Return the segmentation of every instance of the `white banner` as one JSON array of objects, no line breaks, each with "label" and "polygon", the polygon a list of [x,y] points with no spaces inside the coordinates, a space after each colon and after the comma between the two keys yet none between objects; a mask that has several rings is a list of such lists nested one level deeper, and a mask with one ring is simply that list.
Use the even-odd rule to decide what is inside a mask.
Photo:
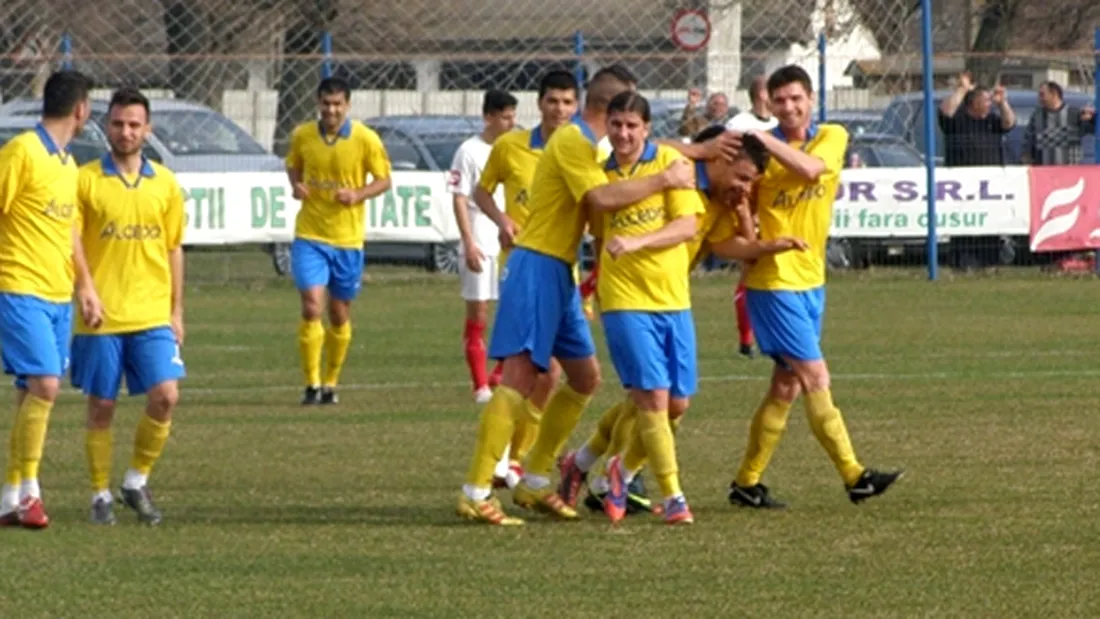
[{"label": "white banner", "polygon": [[[187,216],[186,245],[288,242],[292,240],[295,217],[301,205],[292,196],[285,174],[278,172],[181,174],[177,175],[187,195],[185,209]],[[1026,166],[1002,168],[942,168],[937,170],[937,218],[939,235],[1027,235],[1029,231],[1029,180]],[[926,235],[925,169],[921,168],[872,168],[844,170],[834,211],[833,237],[918,237]],[[367,203],[366,241],[418,243],[456,242],[459,237],[443,172],[395,172],[393,189]]]}]

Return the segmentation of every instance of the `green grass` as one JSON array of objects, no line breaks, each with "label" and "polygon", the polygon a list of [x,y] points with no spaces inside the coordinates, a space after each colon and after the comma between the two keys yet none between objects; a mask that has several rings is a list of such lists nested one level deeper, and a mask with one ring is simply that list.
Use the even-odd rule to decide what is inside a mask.
[{"label": "green grass", "polygon": [[[477,412],[471,401],[460,348],[461,308],[454,280],[405,272],[391,277],[379,269],[355,310],[355,339],[339,407],[304,410],[297,406],[296,299],[287,283],[193,287],[188,294],[187,378],[173,436],[151,482],[167,518],[161,529],[140,529],[127,512],[113,529],[86,524],[87,497],[80,399],[68,392],[53,415],[42,478],[53,525],[46,532],[0,531],[0,613],[5,616],[626,617],[670,615],[689,617],[1100,617],[1100,520],[1096,488],[1100,360],[1096,281],[1014,274],[925,282],[913,272],[833,277],[824,341],[834,375],[834,392],[865,464],[906,467],[909,475],[889,494],[857,508],[848,503],[838,478],[798,409],[765,481],[793,507],[788,513],[754,513],[729,507],[724,492],[742,452],[749,417],[765,389],[769,363],[734,359],[729,277],[695,279],[701,389],[678,438],[684,485],[698,521],[693,528],[669,530],[656,519],[634,518],[616,533],[597,515],[566,524],[533,517],[523,529],[499,530],[459,522],[452,512],[473,443]],[[116,428],[115,484],[125,466],[140,400],[123,403]],[[573,439],[577,445],[620,392],[605,357],[605,383]],[[6,437],[11,415],[3,415],[0,431]]]}]

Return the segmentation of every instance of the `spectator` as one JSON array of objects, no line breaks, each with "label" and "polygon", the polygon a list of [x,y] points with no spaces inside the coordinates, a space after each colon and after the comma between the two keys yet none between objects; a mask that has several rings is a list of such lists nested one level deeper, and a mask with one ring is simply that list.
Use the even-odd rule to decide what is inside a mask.
[{"label": "spectator", "polygon": [[1044,165],[1075,165],[1080,163],[1082,154],[1081,143],[1082,138],[1093,133],[1095,126],[1095,110],[1089,105],[1083,109],[1067,106],[1063,98],[1063,91],[1060,85],[1052,81],[1041,83],[1038,90],[1039,107],[1029,120],[1023,140],[1022,159],[1025,164]]},{"label": "spectator", "polygon": [[[1005,96],[1005,89],[998,84],[991,92],[985,88],[975,86],[969,73],[965,72],[960,75],[954,92],[942,102],[939,112],[939,123],[945,137],[945,162],[948,167],[981,166],[1004,166],[1003,136],[1015,126],[1016,116]],[[998,107],[997,113],[991,110],[994,104]]]},{"label": "spectator", "polygon": [[740,131],[758,130],[765,131],[773,129],[778,123],[777,119],[771,114],[767,86],[767,77],[761,76],[753,79],[749,91],[751,109],[735,115],[726,125],[729,130]]},{"label": "spectator", "polygon": [[698,105],[702,98],[702,90],[693,87],[688,94],[688,101],[683,113],[679,130],[681,136],[692,136],[698,133],[710,125],[717,124],[725,124],[729,119],[729,104],[727,96],[721,92],[712,94],[707,100],[705,111],[701,115],[698,110]]}]

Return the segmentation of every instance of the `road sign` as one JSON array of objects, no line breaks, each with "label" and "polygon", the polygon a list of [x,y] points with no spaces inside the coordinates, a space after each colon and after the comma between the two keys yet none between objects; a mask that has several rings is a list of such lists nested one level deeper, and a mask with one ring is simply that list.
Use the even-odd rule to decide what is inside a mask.
[{"label": "road sign", "polygon": [[678,11],[673,18],[671,28],[671,36],[674,43],[683,50],[691,52],[697,51],[705,47],[711,37],[711,25],[705,11],[691,9]]}]

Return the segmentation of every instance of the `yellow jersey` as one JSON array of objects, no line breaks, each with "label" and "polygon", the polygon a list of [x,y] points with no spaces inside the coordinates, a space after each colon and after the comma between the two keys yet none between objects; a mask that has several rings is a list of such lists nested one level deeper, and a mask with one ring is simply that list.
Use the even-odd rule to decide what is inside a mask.
[{"label": "yellow jersey", "polygon": [[87,327],[78,311],[74,331],[79,334],[132,333],[170,324],[172,282],[168,254],[181,246],[184,227],[184,198],[182,190],[173,173],[161,165],[144,160],[138,173],[129,179],[120,171],[109,153],[97,160],[80,167],[78,197],[81,214],[79,229],[89,269],[104,308],[104,322],[98,330]]},{"label": "yellow jersey", "polygon": [[316,241],[340,248],[361,249],[365,240],[365,202],[347,206],[335,201],[335,192],[341,188],[358,189],[365,185],[369,174],[371,182],[391,177],[391,165],[381,140],[377,133],[359,122],[348,119],[334,135],[326,135],[320,123],[315,121],[305,123],[297,127],[293,133],[286,161],[287,168],[300,171],[310,194],[303,202],[296,219],[295,237]]},{"label": "yellow jersey", "polygon": [[[657,231],[673,221],[686,216],[703,216],[706,210],[697,190],[683,189],[657,193],[622,209],[602,214],[599,232],[592,230],[603,241],[600,259],[600,272],[597,288],[601,311],[628,311],[669,312],[690,309],[689,268],[691,259],[687,242],[664,248],[647,248],[612,258],[605,247],[613,237],[637,236]],[[669,147],[648,143],[640,158],[629,170],[621,168],[613,156],[604,164],[609,183],[661,174],[672,162],[683,157],[679,152]]]},{"label": "yellow jersey", "polygon": [[491,195],[495,193],[497,186],[503,183],[505,190],[505,200],[504,211],[513,222],[522,230],[527,222],[530,189],[535,170],[545,145],[543,141],[540,126],[528,130],[515,130],[498,137],[494,143],[489,157],[480,177],[479,186]]},{"label": "yellow jersey", "polygon": [[694,269],[703,258],[709,253],[710,247],[715,244],[724,242],[734,236],[739,231],[739,225],[734,213],[727,207],[710,199],[710,186],[704,161],[696,161],[695,168],[697,194],[706,209],[699,220],[695,236],[687,243],[689,258],[689,272]]},{"label": "yellow jersey", "polygon": [[52,138],[40,124],[35,129],[18,135],[0,149],[0,293],[31,295],[55,303],[69,302],[73,296],[74,273],[72,258],[73,229],[78,216],[76,199],[78,168],[69,152],[60,150]]},{"label": "yellow jersey", "polygon": [[[756,200],[760,240],[773,240],[787,235],[804,239],[809,245],[808,251],[794,251],[761,256],[748,271],[745,284],[750,289],[802,291],[824,286],[826,275],[826,246],[832,219],[832,212],[848,140],[848,132],[841,125],[823,124],[811,127],[807,142],[790,144],[825,162],[826,170],[815,182],[808,182],[786,168],[773,157],[758,183]],[[777,128],[773,134],[782,139],[782,135]]]},{"label": "yellow jersey", "polygon": [[578,249],[588,218],[586,211],[582,204],[583,197],[588,191],[607,183],[607,177],[601,164],[596,135],[583,120],[576,118],[570,123],[556,130],[547,143],[544,153],[537,164],[531,186],[528,218],[516,241],[517,246],[557,258],[572,266],[577,261]]}]

